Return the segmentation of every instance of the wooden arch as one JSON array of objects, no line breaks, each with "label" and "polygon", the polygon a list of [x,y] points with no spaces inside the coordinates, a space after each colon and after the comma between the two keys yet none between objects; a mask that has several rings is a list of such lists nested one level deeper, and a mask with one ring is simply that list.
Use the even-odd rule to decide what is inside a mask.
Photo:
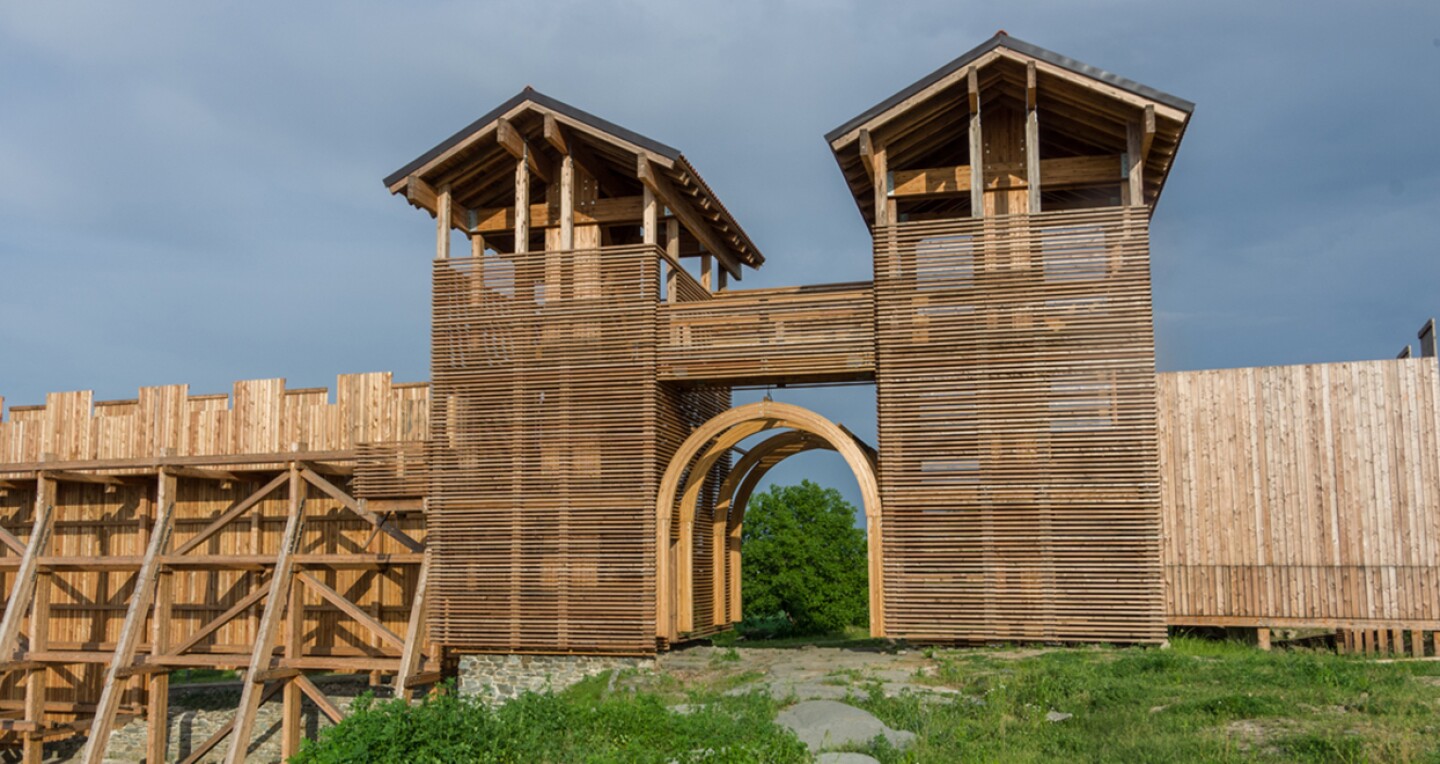
[{"label": "wooden arch", "polygon": [[[690,435],[673,456],[660,483],[656,506],[657,592],[656,611],[657,636],[674,642],[683,634],[694,631],[693,545],[696,504],[706,476],[715,463],[738,443],[758,433],[775,429],[788,429],[805,438],[765,441],[761,446],[775,442],[751,462],[736,464],[747,477],[768,458],[803,444],[819,442],[841,454],[857,479],[866,516],[869,576],[870,631],[873,636],[883,636],[883,603],[881,506],[873,456],[848,430],[807,408],[771,401],[762,401],[733,408],[709,420]],[[740,478],[733,485],[743,490],[745,500],[764,473],[760,471],[753,481]],[[722,486],[722,497],[742,498],[740,490],[728,495]],[[669,537],[678,519],[675,543]],[[718,526],[721,515],[718,508],[713,519]],[[725,532],[730,532],[728,511]]]}]

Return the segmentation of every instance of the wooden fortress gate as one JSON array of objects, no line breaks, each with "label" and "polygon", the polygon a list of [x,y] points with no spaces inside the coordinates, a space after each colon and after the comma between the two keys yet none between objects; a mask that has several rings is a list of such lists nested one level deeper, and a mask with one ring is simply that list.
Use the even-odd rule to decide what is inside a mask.
[{"label": "wooden fortress gate", "polygon": [[[764,258],[690,162],[676,150],[527,89],[386,179],[388,189],[436,216],[429,525],[436,560],[430,624],[436,641],[458,650],[640,654],[728,627],[739,615],[737,538],[751,473],[803,448],[829,447],[844,455],[862,486],[870,541],[872,633],[927,642],[998,639],[1151,642],[1165,639],[1148,222],[1191,112],[1191,104],[1001,34],[826,136],[874,240],[874,282],[737,291],[729,284]],[[880,435],[875,450],[812,413],[771,403],[729,412],[732,386],[875,383]],[[781,432],[733,464],[732,446],[767,429]]]},{"label": "wooden fortress gate", "polygon": [[[304,697],[334,719],[341,713],[308,674],[369,671],[407,696],[440,678],[454,655],[469,652],[643,655],[726,628],[740,618],[740,532],[749,495],[778,461],[809,449],[835,449],[858,478],[867,519],[873,634],[925,642],[992,640],[1160,642],[1168,625],[1319,625],[1358,630],[1363,646],[1409,636],[1412,650],[1440,625],[1440,385],[1431,330],[1426,359],[1155,375],[1147,226],[1188,122],[1192,104],[1000,34],[826,136],[873,239],[873,281],[740,291],[729,285],[765,259],[695,169],[678,151],[527,89],[386,179],[387,188],[436,217],[431,384],[393,384],[388,374],[341,376],[337,390],[286,390],[282,379],[236,383],[233,396],[191,396],[183,386],[142,389],[135,400],[94,402],[88,393],[59,393],[0,420],[0,575],[7,598],[0,629],[0,734],[39,762],[45,741],[88,733],[87,761],[100,761],[120,719],[149,718],[148,760],[198,759],[224,742],[231,762],[245,758],[263,701],[280,698],[282,750],[296,750]],[[170,673],[191,668],[241,668],[244,689],[234,722],[182,752],[164,726]],[[772,401],[731,407],[734,386],[874,383],[880,436],[873,448],[814,412]]]}]

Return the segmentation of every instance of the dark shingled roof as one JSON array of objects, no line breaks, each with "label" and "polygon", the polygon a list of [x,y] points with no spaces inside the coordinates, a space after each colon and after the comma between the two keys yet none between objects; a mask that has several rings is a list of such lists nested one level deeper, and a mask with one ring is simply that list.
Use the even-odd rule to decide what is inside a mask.
[{"label": "dark shingled roof", "polygon": [[825,138],[828,144],[863,124],[993,50],[1002,47],[1105,83],[1150,100],[1167,105],[1187,113],[1193,112],[1195,105],[1191,102],[1010,36],[999,31],[995,36],[826,134]]},{"label": "dark shingled roof", "polygon": [[674,161],[681,156],[678,150],[545,95],[528,86],[520,92],[384,179],[384,184],[389,187],[413,173],[431,160],[447,151],[522,103],[529,101]]}]

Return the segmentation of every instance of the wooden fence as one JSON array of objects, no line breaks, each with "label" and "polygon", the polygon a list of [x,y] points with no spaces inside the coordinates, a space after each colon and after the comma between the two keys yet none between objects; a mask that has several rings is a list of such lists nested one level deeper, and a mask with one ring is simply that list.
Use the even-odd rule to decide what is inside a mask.
[{"label": "wooden fence", "polygon": [[1164,555],[1168,621],[1173,624],[1249,626],[1311,626],[1429,630],[1440,628],[1440,441],[1440,372],[1433,358],[1159,374],[1159,415],[1162,500],[1166,531]]}]

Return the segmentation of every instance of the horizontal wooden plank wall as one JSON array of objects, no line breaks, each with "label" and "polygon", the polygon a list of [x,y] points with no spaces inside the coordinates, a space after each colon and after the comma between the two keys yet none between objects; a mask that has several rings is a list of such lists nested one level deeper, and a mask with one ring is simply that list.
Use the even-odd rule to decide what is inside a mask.
[{"label": "horizontal wooden plank wall", "polygon": [[1363,629],[1395,627],[1431,630],[1440,628],[1440,441],[1440,372],[1433,357],[1414,359],[1167,373],[1159,375],[1162,495],[1166,534],[1164,550],[1167,619],[1173,624],[1252,626],[1324,626]]},{"label": "horizontal wooden plank wall", "polygon": [[855,283],[772,289],[739,290],[720,293],[712,299],[666,305],[660,311],[661,330],[658,357],[660,379],[676,381],[698,380],[742,385],[869,380],[874,376],[874,308],[871,284]]},{"label": "horizontal wooden plank wall", "polygon": [[[431,486],[429,520],[437,563],[432,580],[431,625],[437,640],[457,649],[478,651],[651,653],[656,650],[654,499],[667,459],[697,420],[728,404],[728,391],[705,389],[691,392],[662,388],[655,373],[661,249],[647,244],[571,252],[539,252],[436,260],[433,285]],[[709,299],[703,291],[686,299]]]},{"label": "horizontal wooden plank wall", "polygon": [[1112,208],[880,226],[874,230],[879,426],[879,481],[882,490],[887,634],[925,641],[1008,639],[1076,641],[1157,641],[1164,638],[1156,448],[1154,347],[1150,295],[1147,208]]}]

